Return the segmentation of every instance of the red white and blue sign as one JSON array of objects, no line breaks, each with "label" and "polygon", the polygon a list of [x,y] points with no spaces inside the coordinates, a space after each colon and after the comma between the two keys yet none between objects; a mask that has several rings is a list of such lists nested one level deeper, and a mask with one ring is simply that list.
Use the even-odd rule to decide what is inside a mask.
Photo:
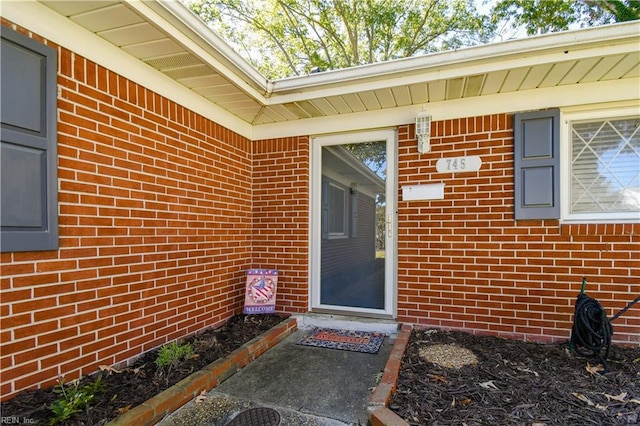
[{"label": "red white and blue sign", "polygon": [[274,269],[251,269],[247,271],[244,314],[254,314],[275,313],[276,292],[278,271]]}]

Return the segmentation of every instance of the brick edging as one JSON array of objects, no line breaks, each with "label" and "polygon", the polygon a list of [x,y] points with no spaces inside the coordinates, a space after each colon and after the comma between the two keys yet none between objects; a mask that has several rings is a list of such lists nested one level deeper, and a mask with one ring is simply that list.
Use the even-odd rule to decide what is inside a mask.
[{"label": "brick edging", "polygon": [[369,399],[368,407],[369,415],[369,419],[372,426],[409,426],[405,421],[392,411],[386,407],[396,387],[402,359],[407,348],[413,327],[410,325],[403,325],[399,332],[386,364],[382,377]]},{"label": "brick edging", "polygon": [[297,329],[297,320],[293,318],[287,318],[266,332],[246,343],[226,356],[215,361],[198,371],[192,374],[164,391],[107,423],[107,426],[153,425],[194,398],[203,391],[208,391],[214,388],[289,335]]}]

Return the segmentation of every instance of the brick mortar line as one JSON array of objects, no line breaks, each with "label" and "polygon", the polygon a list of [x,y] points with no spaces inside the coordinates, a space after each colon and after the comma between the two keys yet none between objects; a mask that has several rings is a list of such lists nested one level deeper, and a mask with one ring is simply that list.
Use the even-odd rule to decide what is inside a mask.
[{"label": "brick mortar line", "polygon": [[387,407],[392,395],[395,391],[401,366],[402,359],[407,348],[413,327],[410,325],[403,325],[400,330],[385,366],[381,380],[370,397],[368,405],[369,419],[373,426],[409,426],[405,421]]},{"label": "brick mortar line", "polygon": [[197,396],[202,391],[210,391],[267,350],[274,346],[297,329],[297,322],[295,318],[288,318],[283,321],[268,331],[246,343],[226,356],[213,362],[138,406],[108,422],[107,426],[144,425],[153,425]]}]

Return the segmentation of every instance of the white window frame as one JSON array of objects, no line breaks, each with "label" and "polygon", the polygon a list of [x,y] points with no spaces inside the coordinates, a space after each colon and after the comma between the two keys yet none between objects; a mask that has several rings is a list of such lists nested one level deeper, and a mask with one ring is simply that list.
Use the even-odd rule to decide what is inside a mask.
[{"label": "white window frame", "polygon": [[638,116],[638,111],[637,107],[625,107],[623,108],[597,109],[585,111],[567,112],[561,112],[561,124],[560,168],[561,184],[560,188],[561,204],[561,217],[563,222],[570,223],[615,223],[640,222],[640,212],[625,212],[613,213],[609,212],[603,213],[571,213],[571,122],[594,120],[606,120],[616,118],[622,118],[632,116]]}]

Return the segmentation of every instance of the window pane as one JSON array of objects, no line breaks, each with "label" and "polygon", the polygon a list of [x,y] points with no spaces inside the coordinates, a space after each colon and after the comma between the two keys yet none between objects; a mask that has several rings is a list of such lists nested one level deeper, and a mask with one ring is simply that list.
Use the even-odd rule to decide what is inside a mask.
[{"label": "window pane", "polygon": [[573,123],[571,133],[571,213],[594,213],[640,211],[640,135],[639,131],[640,117],[630,117],[625,119],[605,120]]}]

